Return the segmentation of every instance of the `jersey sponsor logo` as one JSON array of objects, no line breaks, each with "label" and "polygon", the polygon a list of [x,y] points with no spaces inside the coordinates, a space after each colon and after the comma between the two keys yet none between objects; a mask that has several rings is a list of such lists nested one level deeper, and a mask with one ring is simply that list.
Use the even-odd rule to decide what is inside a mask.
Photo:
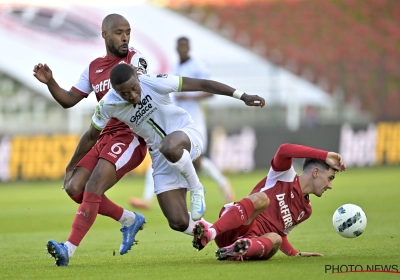
[{"label": "jersey sponsor logo", "polygon": [[293,221],[290,210],[288,206],[285,202],[284,197],[285,197],[285,193],[280,194],[276,195],[276,197],[279,203],[280,208],[280,212],[282,216],[283,221],[285,230],[289,227],[293,225]]},{"label": "jersey sponsor logo", "polygon": [[111,87],[110,79],[106,79],[95,85],[92,84],[93,91],[96,93],[98,93],[103,91],[107,91],[112,88]]},{"label": "jersey sponsor logo", "polygon": [[298,221],[302,219],[305,213],[303,210],[298,217],[297,221],[298,219]]},{"label": "jersey sponsor logo", "polygon": [[135,114],[130,118],[130,122],[135,123],[138,125],[142,122],[139,123],[140,119],[149,114],[152,112],[153,104],[149,101],[152,101],[152,99],[150,95],[146,95],[141,101],[141,102],[135,105],[134,104],[134,108],[137,108],[137,110]]},{"label": "jersey sponsor logo", "polygon": [[168,74],[159,74],[155,77],[160,78],[167,78],[168,76]]}]

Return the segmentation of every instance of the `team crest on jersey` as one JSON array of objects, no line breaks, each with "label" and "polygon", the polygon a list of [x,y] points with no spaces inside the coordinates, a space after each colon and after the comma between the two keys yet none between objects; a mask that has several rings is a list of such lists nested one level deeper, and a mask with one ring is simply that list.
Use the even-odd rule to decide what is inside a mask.
[{"label": "team crest on jersey", "polygon": [[167,78],[168,76],[168,74],[159,74],[155,77],[160,78]]},{"label": "team crest on jersey", "polygon": [[148,63],[147,63],[146,59],[142,58],[139,58],[138,67],[137,71],[143,74],[146,74],[147,72]]}]

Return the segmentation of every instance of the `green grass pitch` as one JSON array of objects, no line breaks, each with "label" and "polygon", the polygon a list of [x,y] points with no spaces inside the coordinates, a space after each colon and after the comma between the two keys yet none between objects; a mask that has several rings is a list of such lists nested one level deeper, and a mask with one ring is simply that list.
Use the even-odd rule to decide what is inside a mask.
[{"label": "green grass pitch", "polygon": [[[119,223],[99,215],[95,223],[78,248],[68,267],[56,267],[44,247],[49,238],[64,242],[68,236],[77,207],[61,189],[61,182],[34,182],[1,183],[0,188],[0,279],[180,279],[320,279],[400,279],[400,274],[384,273],[357,273],[333,274],[329,271],[325,272],[326,265],[362,265],[364,269],[368,266],[378,265],[395,266],[400,270],[400,183],[399,179],[400,167],[383,167],[376,168],[350,169],[343,173],[338,174],[333,184],[333,190],[328,191],[320,198],[311,195],[313,214],[310,219],[290,232],[289,239],[294,247],[301,251],[314,251],[324,254],[324,257],[313,258],[288,257],[280,252],[269,261],[238,262],[225,262],[215,260],[214,253],[216,249],[215,243],[210,244],[203,250],[197,253],[191,245],[191,237],[170,230],[155,200],[153,210],[141,212],[146,216],[147,222],[144,229],[137,236],[138,242],[127,255],[120,256],[118,252],[121,236]],[[360,204],[369,219],[366,230],[359,238],[347,239],[339,236],[332,227],[332,215],[336,208],[344,203]],[[142,191],[143,177],[122,179],[109,193],[109,197],[127,209],[131,209],[126,201],[130,195],[140,196]],[[206,188],[207,212],[205,218],[212,222],[216,219],[223,202],[222,197],[214,183],[207,178],[200,177]],[[266,174],[267,170],[252,173],[232,175],[230,177],[238,199],[246,196],[256,183]]]}]

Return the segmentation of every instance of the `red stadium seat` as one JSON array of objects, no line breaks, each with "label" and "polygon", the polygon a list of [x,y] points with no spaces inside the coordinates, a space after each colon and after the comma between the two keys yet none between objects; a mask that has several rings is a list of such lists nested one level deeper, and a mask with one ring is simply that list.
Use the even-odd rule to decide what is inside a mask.
[{"label": "red stadium seat", "polygon": [[[234,0],[229,7],[213,6],[200,6],[199,2],[188,0],[188,4],[183,9],[193,15],[197,15],[199,21],[203,20],[197,11],[202,9],[205,16],[216,15],[219,20],[213,27],[216,31],[223,30],[226,34],[228,25],[232,39],[245,46],[250,47],[262,55],[268,57],[273,63],[280,64],[297,74],[305,76],[314,82],[322,81],[319,76],[329,84],[326,88],[333,89],[337,84],[345,90],[347,96],[358,96],[363,108],[383,118],[400,118],[400,82],[400,6],[400,1],[394,0],[344,0],[326,1],[318,0],[296,1],[292,0],[264,1]],[[388,83],[391,87],[390,94],[382,95],[379,89],[384,88]]]}]

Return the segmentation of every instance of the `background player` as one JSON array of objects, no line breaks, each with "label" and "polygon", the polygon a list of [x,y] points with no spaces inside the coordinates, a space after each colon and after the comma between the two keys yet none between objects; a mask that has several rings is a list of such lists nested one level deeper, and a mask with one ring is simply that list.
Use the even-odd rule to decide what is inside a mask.
[{"label": "background player", "polygon": [[[204,198],[204,189],[197,176],[192,161],[196,159],[202,150],[202,137],[190,116],[186,111],[172,104],[168,93],[182,91],[205,90],[217,94],[232,96],[242,100],[249,106],[257,106],[262,107],[266,104],[263,98],[253,95],[248,95],[223,84],[213,81],[174,76],[163,74],[155,76],[145,75],[137,76],[135,69],[127,64],[119,64],[111,70],[110,79],[113,89],[106,94],[97,106],[92,119],[92,124],[81,138],[74,154],[67,168],[66,181],[68,182],[72,169],[85,153],[93,147],[101,131],[112,118],[117,118],[127,124],[139,135],[144,138],[150,152],[154,169],[155,189],[159,204],[172,229],[191,235],[194,224],[194,220],[198,220],[203,216],[206,209]],[[187,211],[186,198],[186,190],[190,190],[191,204],[191,218]]]},{"label": "background player", "polygon": [[[47,244],[48,250],[52,256],[56,258],[56,264],[60,266],[68,265],[69,259],[93,223],[97,213],[110,217],[121,223],[122,227],[123,238],[120,249],[120,254],[124,254],[130,249],[134,242],[135,234],[145,221],[142,215],[125,210],[111,201],[103,193],[113,186],[126,174],[138,166],[144,159],[147,149],[143,140],[137,137],[127,125],[115,119],[111,119],[103,131],[93,149],[84,156],[81,161],[76,164],[71,177],[64,185],[65,190],[72,200],[81,204],[78,210],[72,226],[72,231],[65,246],[58,244],[51,240]],[[110,14],[105,17],[102,23],[102,36],[105,42],[106,55],[93,60],[81,75],[77,83],[68,91],[60,87],[53,77],[51,69],[45,64],[39,64],[34,67],[34,75],[38,80],[47,85],[50,92],[56,101],[64,108],[71,108],[94,91],[98,102],[111,87],[109,73],[114,66],[122,62],[131,63],[137,67],[139,72],[146,73],[148,65],[144,56],[137,50],[129,46],[131,28],[128,21],[122,16],[117,14]],[[95,205],[91,210],[92,216],[87,218],[81,215],[93,201]]]},{"label": "background player", "polygon": [[[207,139],[208,141],[206,122],[202,106],[201,101],[214,95],[206,92],[200,92],[188,92],[174,93],[172,96],[172,101],[178,106],[184,109],[190,114],[203,137],[203,152],[204,154],[207,147]],[[174,70],[174,75],[178,76],[202,79],[208,79],[209,75],[203,64],[189,55],[190,49],[189,39],[186,37],[180,37],[177,41],[177,50],[179,57],[179,61]],[[232,202],[234,199],[234,194],[229,181],[221,172],[210,159],[202,155],[200,155],[193,163],[195,167],[196,171],[201,171],[212,178],[217,183],[223,195],[226,202]],[[152,173],[153,169],[151,167],[146,171],[145,186],[142,199],[134,197],[130,198],[129,202],[133,206],[140,209],[151,209],[151,202],[154,196],[154,181],[152,177]]]},{"label": "background player", "polygon": [[[257,184],[248,197],[243,199],[238,202],[225,205],[220,212],[220,217],[211,227],[201,221],[197,222],[193,230],[194,236],[192,244],[196,249],[201,250],[209,241],[214,240],[219,248],[216,254],[218,260],[269,259],[280,249],[288,256],[321,256],[321,254],[312,252],[299,252],[292,247],[287,238],[287,234],[294,227],[310,217],[312,210],[308,194],[313,194],[319,197],[327,190],[332,188],[332,182],[337,171],[344,171],[346,167],[340,155],[333,152],[329,152],[295,144],[283,144],[279,148],[271,162],[271,167],[267,176]],[[302,175],[297,175],[292,164],[292,158],[304,158]]]}]

